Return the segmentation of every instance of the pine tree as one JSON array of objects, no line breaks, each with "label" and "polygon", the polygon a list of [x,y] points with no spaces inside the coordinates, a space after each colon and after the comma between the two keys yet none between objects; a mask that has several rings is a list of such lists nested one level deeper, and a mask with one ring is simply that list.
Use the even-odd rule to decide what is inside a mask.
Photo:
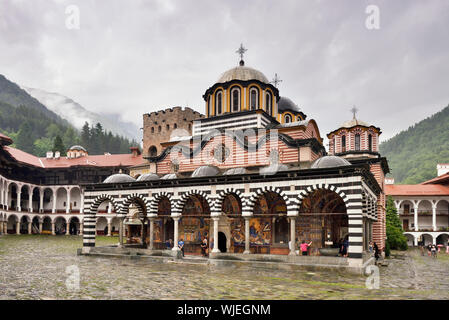
[{"label": "pine tree", "polygon": [[63,143],[62,139],[59,135],[55,137],[53,147],[53,152],[59,151],[61,156],[64,156],[66,154],[66,150]]},{"label": "pine tree", "polygon": [[387,242],[390,249],[402,250],[406,250],[408,246],[407,245],[407,238],[404,236],[403,231],[401,224],[393,198],[390,195],[387,199],[386,208],[386,228]]}]

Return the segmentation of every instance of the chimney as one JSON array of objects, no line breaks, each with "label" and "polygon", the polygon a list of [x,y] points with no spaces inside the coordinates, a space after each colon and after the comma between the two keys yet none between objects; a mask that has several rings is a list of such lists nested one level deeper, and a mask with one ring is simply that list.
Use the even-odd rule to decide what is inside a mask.
[{"label": "chimney", "polygon": [[385,184],[388,185],[393,185],[395,183],[395,179],[393,178],[385,178]]},{"label": "chimney", "polygon": [[445,174],[449,172],[449,163],[445,163],[447,164],[437,164],[437,176],[440,176]]},{"label": "chimney", "polygon": [[55,159],[59,159],[60,157],[60,152],[59,151],[55,151],[54,157]]},{"label": "chimney", "polygon": [[53,157],[53,152],[52,151],[48,151],[46,154],[46,158],[48,159],[52,159]]},{"label": "chimney", "polygon": [[140,149],[137,147],[130,147],[130,151],[131,151],[133,157],[136,157],[140,155],[141,153]]}]

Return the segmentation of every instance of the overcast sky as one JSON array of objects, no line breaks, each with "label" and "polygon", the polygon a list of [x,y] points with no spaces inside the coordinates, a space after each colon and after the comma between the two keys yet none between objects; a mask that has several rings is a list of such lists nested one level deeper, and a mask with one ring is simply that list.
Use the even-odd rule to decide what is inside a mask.
[{"label": "overcast sky", "polygon": [[[382,128],[384,140],[422,119],[440,110],[449,104],[449,0],[415,1],[311,1],[285,0],[279,1],[145,0],[84,0],[0,0],[0,73],[22,86],[34,87],[68,96],[91,111],[120,113],[124,119],[142,126],[142,114],[178,105],[187,106],[204,113],[203,93],[218,80],[221,73],[237,65],[239,60],[235,52],[241,42],[248,50],[245,56],[246,65],[260,70],[271,80],[276,72],[283,81],[279,86],[280,94],[291,98],[310,117],[317,121],[323,137],[352,116],[349,110],[354,105],[359,109],[358,118]],[[376,14],[365,10],[369,4],[379,7],[379,29],[368,29],[365,21]],[[79,10],[79,29],[70,29],[76,22],[72,11],[65,12],[68,5],[76,5]]]}]

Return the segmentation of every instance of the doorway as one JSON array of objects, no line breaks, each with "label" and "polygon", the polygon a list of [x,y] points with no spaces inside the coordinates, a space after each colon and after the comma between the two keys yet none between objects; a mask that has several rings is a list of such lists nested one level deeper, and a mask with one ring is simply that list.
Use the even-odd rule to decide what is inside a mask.
[{"label": "doorway", "polygon": [[227,240],[226,235],[222,232],[218,232],[218,248],[222,253],[227,251],[227,244],[226,246]]}]

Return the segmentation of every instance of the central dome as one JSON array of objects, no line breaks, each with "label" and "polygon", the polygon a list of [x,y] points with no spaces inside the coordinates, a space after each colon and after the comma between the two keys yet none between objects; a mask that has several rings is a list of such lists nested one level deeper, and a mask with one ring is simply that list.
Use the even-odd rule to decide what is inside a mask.
[{"label": "central dome", "polygon": [[293,111],[298,113],[301,112],[301,109],[290,99],[286,97],[280,97],[278,104],[278,111],[282,113],[282,112],[287,111]]},{"label": "central dome", "polygon": [[217,83],[223,83],[235,80],[247,81],[252,80],[257,80],[264,83],[269,83],[269,82],[265,75],[261,72],[255,69],[242,65],[233,68],[223,73],[219,79],[218,79]]}]

